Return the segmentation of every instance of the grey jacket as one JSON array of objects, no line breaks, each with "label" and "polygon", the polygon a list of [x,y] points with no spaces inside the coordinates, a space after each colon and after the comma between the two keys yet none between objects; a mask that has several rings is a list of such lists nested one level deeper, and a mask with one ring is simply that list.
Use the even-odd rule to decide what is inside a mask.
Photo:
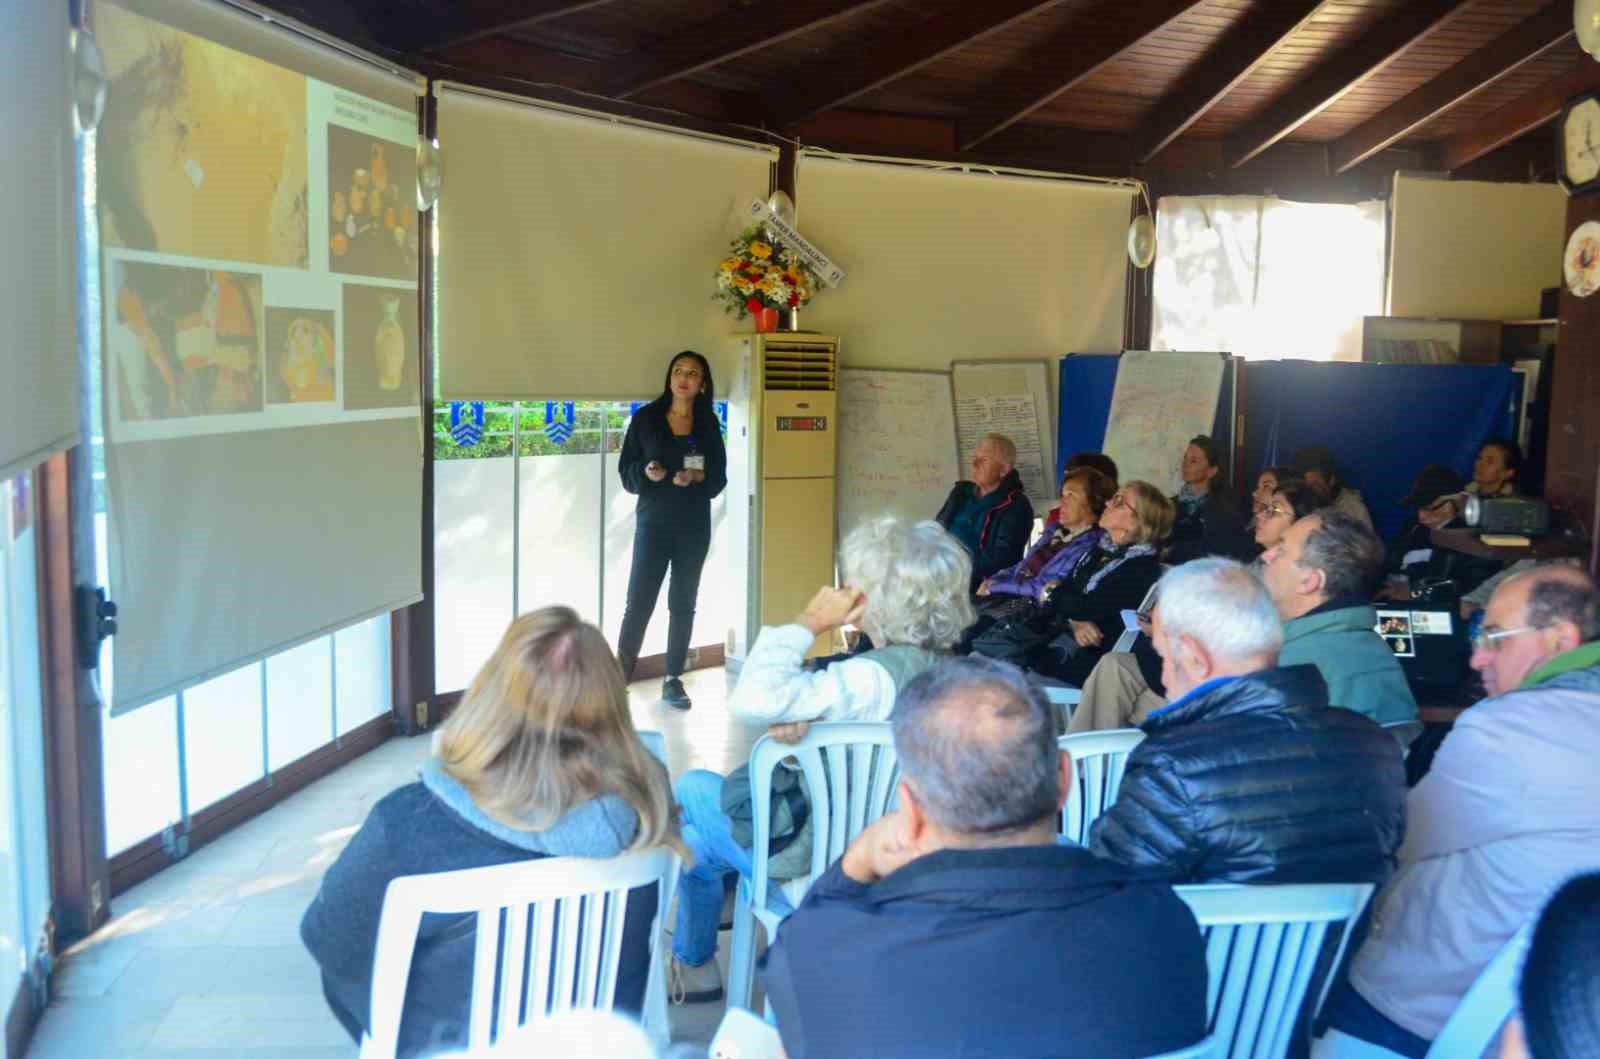
[{"label": "grey jacket", "polygon": [[1556,886],[1575,873],[1600,867],[1600,666],[1577,670],[1481,702],[1462,714],[1436,756],[1431,771],[1409,795],[1407,835],[1399,854],[1400,870],[1376,898],[1371,932],[1351,965],[1350,982],[1365,999],[1396,1024],[1428,1040],[1434,1038],[1477,976],[1512,934],[1533,917]]}]

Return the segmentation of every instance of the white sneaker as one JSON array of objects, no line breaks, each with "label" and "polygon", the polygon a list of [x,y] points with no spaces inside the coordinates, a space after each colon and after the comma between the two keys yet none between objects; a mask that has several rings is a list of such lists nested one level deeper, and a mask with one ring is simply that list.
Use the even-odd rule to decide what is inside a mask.
[{"label": "white sneaker", "polygon": [[720,1001],[725,996],[716,957],[699,966],[686,965],[674,956],[670,958],[668,991],[671,1002],[678,1005]]}]

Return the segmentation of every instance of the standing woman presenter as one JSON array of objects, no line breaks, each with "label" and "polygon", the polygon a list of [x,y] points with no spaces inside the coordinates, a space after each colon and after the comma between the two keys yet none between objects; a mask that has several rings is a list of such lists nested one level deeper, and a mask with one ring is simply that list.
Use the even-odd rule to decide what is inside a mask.
[{"label": "standing woman presenter", "polygon": [[698,587],[711,536],[710,503],[726,486],[726,453],[714,407],[714,385],[709,363],[697,352],[683,350],[670,361],[662,395],[639,410],[630,422],[620,455],[619,472],[624,489],[639,496],[632,566],[616,653],[626,678],[630,680],[662,583],[670,567],[668,603],[670,617],[662,698],[668,705],[685,710],[692,705],[681,680],[691,639]]}]

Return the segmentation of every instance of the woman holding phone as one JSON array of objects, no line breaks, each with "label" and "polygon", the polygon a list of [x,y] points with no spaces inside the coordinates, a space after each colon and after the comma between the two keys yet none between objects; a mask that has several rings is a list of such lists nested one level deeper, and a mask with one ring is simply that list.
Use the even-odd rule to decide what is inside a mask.
[{"label": "woman holding phone", "polygon": [[662,583],[670,568],[668,600],[670,618],[662,699],[670,706],[687,710],[691,704],[681,682],[691,638],[698,586],[711,535],[710,501],[726,486],[726,453],[714,407],[714,386],[710,365],[698,352],[685,350],[670,361],[662,395],[639,410],[630,423],[620,452],[619,473],[624,489],[639,496],[632,565],[617,651],[625,678],[630,680]]}]

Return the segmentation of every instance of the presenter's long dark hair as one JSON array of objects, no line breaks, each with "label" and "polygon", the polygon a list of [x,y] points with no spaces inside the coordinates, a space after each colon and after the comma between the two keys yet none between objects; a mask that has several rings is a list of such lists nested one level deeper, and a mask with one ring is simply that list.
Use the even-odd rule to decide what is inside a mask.
[{"label": "presenter's long dark hair", "polygon": [[696,362],[702,371],[703,381],[702,390],[695,400],[695,421],[697,425],[715,418],[714,401],[714,382],[711,368],[707,360],[697,352],[692,350],[685,350],[675,355],[670,361],[666,370],[662,393],[652,404],[661,408],[663,413],[671,406],[672,398],[671,384],[673,367],[682,359],[689,358]]}]

